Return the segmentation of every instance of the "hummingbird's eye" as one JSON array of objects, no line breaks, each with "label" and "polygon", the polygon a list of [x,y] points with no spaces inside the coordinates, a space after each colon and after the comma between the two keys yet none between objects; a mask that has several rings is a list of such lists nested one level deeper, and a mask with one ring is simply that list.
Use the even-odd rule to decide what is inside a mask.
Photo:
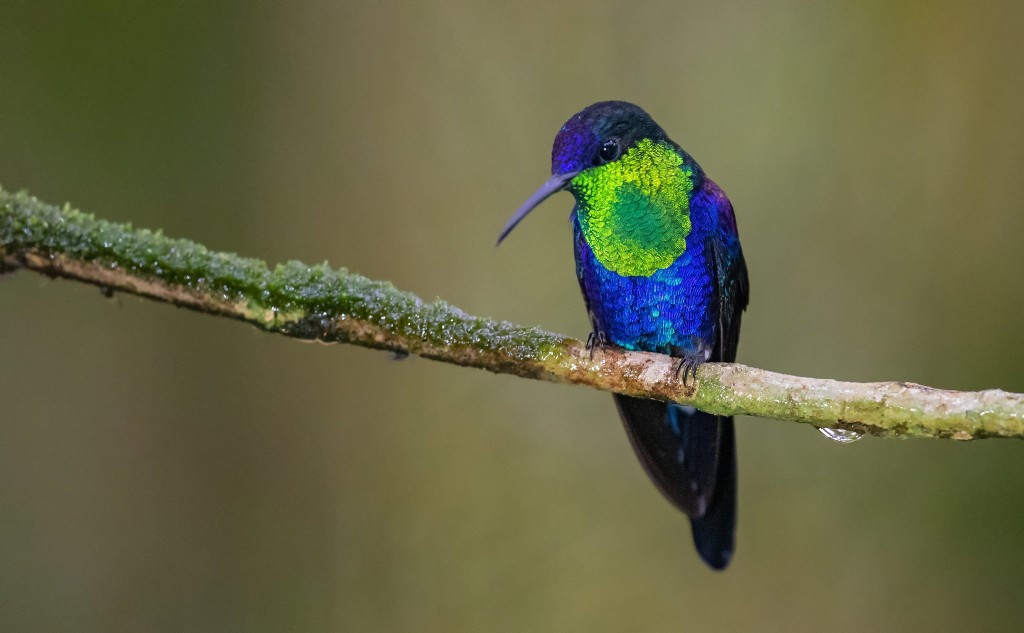
[{"label": "hummingbird's eye", "polygon": [[599,158],[601,163],[605,163],[610,162],[618,158],[620,149],[618,139],[611,139],[603,143],[599,151]]}]

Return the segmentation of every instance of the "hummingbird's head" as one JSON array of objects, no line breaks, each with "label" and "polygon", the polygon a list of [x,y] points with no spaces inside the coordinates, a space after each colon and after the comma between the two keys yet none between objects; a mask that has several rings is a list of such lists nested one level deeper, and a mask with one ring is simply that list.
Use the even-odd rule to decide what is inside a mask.
[{"label": "hummingbird's head", "polygon": [[551,195],[563,190],[571,190],[571,183],[576,176],[591,169],[597,169],[619,160],[632,147],[642,140],[671,142],[663,131],[640,106],[621,101],[604,101],[591,105],[572,116],[562,127],[556,136],[552,150],[552,175],[517,211],[508,222],[497,239],[499,244],[526,215]]},{"label": "hummingbird's head", "polygon": [[552,150],[552,176],[568,175],[573,176],[586,169],[601,166],[619,159],[631,147],[641,139],[648,138],[654,141],[666,140],[665,133],[643,109],[631,103],[619,101],[607,101],[594,104],[577,113],[565,123],[556,136]]}]

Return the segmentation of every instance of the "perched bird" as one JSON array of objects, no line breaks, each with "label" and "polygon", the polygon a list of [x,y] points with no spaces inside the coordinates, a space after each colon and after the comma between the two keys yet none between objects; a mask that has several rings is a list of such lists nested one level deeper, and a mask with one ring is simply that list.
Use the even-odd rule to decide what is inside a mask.
[{"label": "perched bird", "polygon": [[[593,328],[589,346],[615,345],[627,349],[664,353],[678,358],[684,382],[703,361],[735,361],[742,313],[748,303],[748,277],[730,201],[690,155],[668,137],[644,110],[630,102],[608,101],[594,104],[572,116],[557,133],[552,150],[552,176],[517,211],[500,234],[498,243],[533,209],[556,192],[568,190],[577,201],[572,217],[577,276]],[[633,448],[651,479],[670,502],[690,518],[695,545],[702,559],[713,569],[726,568],[734,550],[737,478],[733,419],[704,413],[692,407],[615,395],[617,406]]]}]

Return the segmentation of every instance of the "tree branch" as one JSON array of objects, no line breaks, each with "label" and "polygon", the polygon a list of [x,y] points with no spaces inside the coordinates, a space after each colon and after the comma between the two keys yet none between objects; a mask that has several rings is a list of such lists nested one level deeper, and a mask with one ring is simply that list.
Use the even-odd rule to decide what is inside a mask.
[{"label": "tree branch", "polygon": [[994,437],[1024,438],[1024,395],[998,391],[964,392],[941,390],[903,382],[857,383],[789,376],[736,364],[707,363],[699,368],[697,385],[684,386],[676,375],[676,360],[666,356],[607,348],[591,354],[580,341],[537,329],[471,316],[442,301],[426,302],[389,284],[323,265],[308,266],[294,260],[270,270],[263,261],[212,251],[191,241],[166,238],[160,233],[105,221],[69,208],[47,205],[24,193],[13,194],[0,190],[0,270],[26,268],[48,275],[98,284],[106,292],[121,291],[195,310],[245,321],[261,329],[301,339],[353,344],[551,382],[580,384],[628,395],[680,402],[719,415],[753,415],[879,435],[951,438],[961,440]]}]

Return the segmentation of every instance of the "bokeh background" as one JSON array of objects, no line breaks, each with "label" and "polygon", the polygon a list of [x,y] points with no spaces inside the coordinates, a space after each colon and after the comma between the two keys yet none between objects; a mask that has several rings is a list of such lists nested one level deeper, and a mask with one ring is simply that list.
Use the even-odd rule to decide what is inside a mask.
[{"label": "bokeh background", "polygon": [[[270,261],[328,261],[476,313],[580,336],[589,331],[572,268],[567,196],[553,199],[497,250],[493,238],[509,214],[548,175],[550,143],[564,119],[592,101],[618,97],[640,103],[704,166],[734,201],[753,286],[738,360],[775,371],[854,380],[901,379],[950,388],[1024,390],[1024,116],[1024,4],[1017,2],[558,2],[39,3],[3,1],[0,7],[0,184],[101,215]],[[1020,580],[1024,571],[1024,447],[1021,443],[877,440],[838,446],[802,424],[740,418],[740,520],[737,555],[727,573],[712,573],[696,559],[686,520],[662,500],[633,458],[608,395],[346,347],[302,344],[242,325],[124,296],[106,299],[93,287],[22,273],[0,278],[0,627],[12,631],[524,631],[796,631],[1021,630]]]}]

